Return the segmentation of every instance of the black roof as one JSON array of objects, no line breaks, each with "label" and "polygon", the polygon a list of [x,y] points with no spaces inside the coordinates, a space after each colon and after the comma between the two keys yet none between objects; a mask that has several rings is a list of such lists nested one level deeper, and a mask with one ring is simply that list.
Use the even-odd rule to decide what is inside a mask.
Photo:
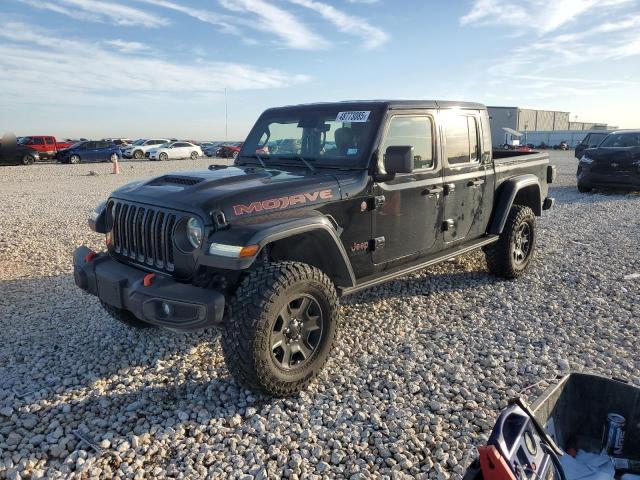
[{"label": "black roof", "polygon": [[461,108],[486,110],[486,106],[479,103],[455,101],[429,100],[348,100],[350,101],[327,102],[321,102],[301,104],[278,107],[268,110],[274,110],[282,108],[306,108],[312,106],[340,106],[346,108],[358,109],[367,108],[393,109],[422,108]]}]

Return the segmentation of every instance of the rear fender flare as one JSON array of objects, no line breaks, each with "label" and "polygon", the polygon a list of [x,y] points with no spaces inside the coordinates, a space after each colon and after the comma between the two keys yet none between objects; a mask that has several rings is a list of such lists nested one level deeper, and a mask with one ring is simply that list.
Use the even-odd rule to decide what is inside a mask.
[{"label": "rear fender flare", "polygon": [[523,205],[528,206],[532,209],[535,215],[540,216],[542,209],[542,205],[540,181],[537,176],[530,174],[525,174],[506,180],[499,188],[492,218],[489,227],[488,233],[498,235],[502,233],[510,211],[519,193],[524,200]]}]

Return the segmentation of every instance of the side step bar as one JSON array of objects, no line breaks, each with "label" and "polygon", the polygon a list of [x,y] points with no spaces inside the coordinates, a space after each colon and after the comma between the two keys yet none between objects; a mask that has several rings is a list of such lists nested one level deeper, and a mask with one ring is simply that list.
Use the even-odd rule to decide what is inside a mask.
[{"label": "side step bar", "polygon": [[498,241],[500,235],[488,235],[470,243],[441,252],[438,256],[425,260],[424,258],[412,263],[407,266],[403,266],[398,269],[392,269],[387,273],[375,274],[375,278],[367,279],[367,276],[354,286],[340,289],[341,296],[349,295],[411,273],[439,263],[465,254]]}]

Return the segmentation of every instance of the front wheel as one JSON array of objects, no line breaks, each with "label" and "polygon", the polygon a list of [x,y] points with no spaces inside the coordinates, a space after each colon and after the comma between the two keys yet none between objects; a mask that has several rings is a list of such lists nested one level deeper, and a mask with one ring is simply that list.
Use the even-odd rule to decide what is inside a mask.
[{"label": "front wheel", "polygon": [[142,151],[140,150],[136,150],[133,154],[133,158],[138,160],[143,158],[144,155]]},{"label": "front wheel", "polygon": [[522,275],[530,264],[533,258],[537,239],[536,230],[535,215],[530,207],[514,205],[511,209],[503,230],[498,241],[488,246],[484,250],[489,271],[493,274],[508,279],[513,279]]},{"label": "front wheel", "polygon": [[588,187],[580,183],[578,183],[577,186],[578,191],[581,193],[588,193],[592,191],[592,187]]},{"label": "front wheel", "polygon": [[75,154],[70,156],[69,162],[72,164],[76,164],[80,163],[80,157],[77,155]]},{"label": "front wheel", "polygon": [[31,155],[27,154],[22,159],[22,164],[25,165],[31,165],[35,162],[35,158]]},{"label": "front wheel", "polygon": [[168,154],[163,152],[164,153],[160,153],[158,157],[160,159],[158,160],[164,161],[168,160]]},{"label": "front wheel", "polygon": [[223,352],[228,369],[240,383],[254,390],[273,395],[282,396],[292,395],[307,386],[320,372],[327,360],[337,331],[338,315],[338,298],[332,282],[321,270],[306,264],[294,262],[280,262],[259,267],[244,279],[231,302],[230,315],[226,322],[222,338]]},{"label": "front wheel", "polygon": [[193,160],[197,160],[198,156],[198,152],[194,151],[190,154],[190,158]]}]

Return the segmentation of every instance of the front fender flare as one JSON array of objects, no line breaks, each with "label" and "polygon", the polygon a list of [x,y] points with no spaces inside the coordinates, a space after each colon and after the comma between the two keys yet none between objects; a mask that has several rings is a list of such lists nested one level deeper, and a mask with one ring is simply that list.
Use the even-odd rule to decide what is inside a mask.
[{"label": "front fender flare", "polygon": [[[322,255],[332,256],[332,265],[338,273],[341,287],[350,287],[355,286],[356,281],[352,266],[346,251],[339,237],[334,223],[327,216],[311,216],[313,217],[298,218],[267,225],[263,228],[258,228],[245,238],[243,245],[258,245],[260,253],[268,244],[288,238],[309,233],[322,233],[324,237],[323,245],[328,249]],[[229,258],[204,254],[199,263],[217,268],[233,270],[243,270],[251,267],[260,254],[246,258]],[[216,242],[225,243],[225,238],[216,238]]]},{"label": "front fender flare", "polygon": [[498,235],[502,233],[512,206],[518,193],[526,188],[532,187],[537,190],[540,205],[533,209],[538,216],[541,209],[540,196],[541,192],[540,181],[537,176],[530,174],[525,174],[506,180],[499,188],[497,201],[495,204],[491,222],[490,223],[488,233]]}]

